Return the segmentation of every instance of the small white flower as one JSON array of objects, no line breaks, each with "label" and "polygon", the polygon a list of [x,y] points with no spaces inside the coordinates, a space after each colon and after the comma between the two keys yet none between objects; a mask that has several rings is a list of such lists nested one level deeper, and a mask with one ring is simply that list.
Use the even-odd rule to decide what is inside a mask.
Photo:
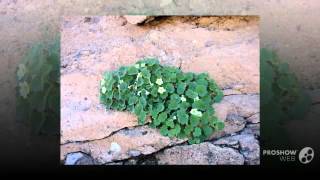
[{"label": "small white flower", "polygon": [[141,63],[140,67],[141,65],[141,67],[145,67],[145,63]]},{"label": "small white flower", "polygon": [[191,114],[199,117],[202,117],[202,112],[197,110],[198,109],[192,109],[190,112]]},{"label": "small white flower", "polygon": [[111,152],[117,153],[121,151],[121,147],[118,143],[114,142],[112,142],[110,146],[110,151],[113,151]]},{"label": "small white flower", "polygon": [[156,80],[156,84],[161,85],[163,84],[163,82],[161,78],[159,78]]},{"label": "small white flower", "polygon": [[124,82],[121,78],[119,81],[120,84]]},{"label": "small white flower", "polygon": [[102,87],[102,89],[101,90],[103,94],[105,94],[107,90],[106,87]]},{"label": "small white flower", "polygon": [[105,85],[105,80],[103,78],[100,83],[101,86]]},{"label": "small white flower", "polygon": [[173,116],[174,121],[176,118],[176,116]]},{"label": "small white flower", "polygon": [[185,102],[186,100],[185,96],[183,94],[180,98],[182,102]]},{"label": "small white flower", "polygon": [[198,95],[195,99],[194,97],[194,101],[198,101],[199,99]]},{"label": "small white flower", "polygon": [[138,91],[137,94],[139,97],[141,93],[141,91]]},{"label": "small white flower", "polygon": [[136,68],[138,69],[139,68],[139,64],[136,64],[135,67]]},{"label": "small white flower", "polygon": [[145,94],[147,96],[151,93],[148,91],[146,91]]},{"label": "small white flower", "polygon": [[158,93],[162,94],[167,91],[164,89],[166,88],[161,87],[158,88]]},{"label": "small white flower", "polygon": [[143,77],[141,76],[143,75],[139,72],[137,76],[137,78]]}]

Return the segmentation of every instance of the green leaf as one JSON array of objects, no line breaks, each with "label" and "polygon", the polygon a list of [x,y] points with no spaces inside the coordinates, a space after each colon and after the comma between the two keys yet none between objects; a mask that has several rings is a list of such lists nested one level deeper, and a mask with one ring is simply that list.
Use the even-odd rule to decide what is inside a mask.
[{"label": "green leaf", "polygon": [[151,76],[151,74],[147,68],[143,68],[142,70],[141,68],[141,73],[143,77],[149,79]]},{"label": "green leaf", "polygon": [[203,132],[206,137],[208,137],[212,135],[213,133],[213,129],[212,128],[208,126],[204,126],[203,128]]},{"label": "green leaf", "polygon": [[202,133],[201,134],[201,129],[198,127],[197,126],[194,130],[193,135],[195,137],[199,137]]},{"label": "green leaf", "polygon": [[171,128],[174,128],[174,123],[172,119],[168,119],[170,120],[166,121],[165,125],[166,123],[166,127],[167,126]]},{"label": "green leaf", "polygon": [[172,138],[172,137],[176,136],[176,130],[172,129],[168,131],[168,136]]},{"label": "green leaf", "polygon": [[124,77],[126,75],[128,68],[124,66],[123,66],[119,68],[119,75],[120,77]]},{"label": "green leaf", "polygon": [[169,83],[166,83],[165,86],[166,91],[169,93],[173,93],[175,89],[174,88],[173,84]]},{"label": "green leaf", "polygon": [[219,132],[221,130],[224,129],[224,123],[220,121],[219,121],[217,122],[216,123],[216,127]]},{"label": "green leaf", "polygon": [[190,117],[190,125],[194,127],[198,126],[198,125],[200,122],[200,118],[196,116],[192,115]]},{"label": "green leaf", "polygon": [[135,96],[130,96],[128,102],[129,105],[131,105],[135,104],[138,100],[139,99]]},{"label": "green leaf", "polygon": [[157,103],[155,106],[155,108],[158,113],[163,111],[165,108],[163,103]]},{"label": "green leaf", "polygon": [[199,96],[198,95],[196,92],[195,92],[189,89],[186,91],[186,96],[193,99]]},{"label": "green leaf", "polygon": [[216,96],[214,97],[214,101],[217,102],[221,102],[221,101],[223,97],[223,92],[221,90],[217,90],[216,92]]},{"label": "green leaf", "polygon": [[179,108],[179,101],[177,100],[170,100],[169,102],[168,109],[173,110],[175,110]]},{"label": "green leaf", "polygon": [[138,116],[138,124],[141,125],[145,124],[146,116],[146,112],[143,111],[142,110]]},{"label": "green leaf", "polygon": [[166,112],[163,112],[159,114],[157,119],[161,122],[165,122],[165,120],[166,120],[168,115],[167,114]]},{"label": "green leaf", "polygon": [[186,84],[186,83],[179,82],[177,85],[177,93],[179,94],[183,94],[185,90],[187,85]]},{"label": "green leaf", "polygon": [[184,78],[186,82],[191,82],[189,81],[193,80],[194,77],[193,73],[189,72],[184,75],[185,77]]},{"label": "green leaf", "polygon": [[138,72],[138,69],[133,66],[130,66],[127,71],[128,75],[134,75],[138,74],[139,70]]},{"label": "green leaf", "polygon": [[193,127],[191,125],[187,125],[184,130],[185,134],[187,134],[187,135],[191,133],[193,131]]},{"label": "green leaf", "polygon": [[195,101],[192,105],[192,107],[200,110],[205,110],[207,106],[202,100],[197,100],[199,101]]},{"label": "green leaf", "polygon": [[168,135],[168,129],[164,124],[162,127],[161,125],[160,131],[161,135],[166,136]]},{"label": "green leaf", "polygon": [[173,130],[174,130],[175,136],[176,136],[180,133],[181,129],[180,125],[178,124],[176,124]]},{"label": "green leaf", "polygon": [[207,91],[206,86],[202,85],[198,85],[196,88],[196,90],[195,90],[197,94],[199,94],[200,97],[202,97],[206,95],[207,93]]},{"label": "green leaf", "polygon": [[143,107],[142,104],[139,103],[135,105],[134,113],[137,115],[141,113],[143,111]]},{"label": "green leaf", "polygon": [[144,84],[144,80],[142,78],[138,78],[137,81],[137,86],[139,87],[143,85]]},{"label": "green leaf", "polygon": [[189,117],[186,113],[186,112],[182,110],[178,110],[180,111],[177,111],[177,114],[178,122],[182,124],[187,124],[188,123],[188,119]]}]

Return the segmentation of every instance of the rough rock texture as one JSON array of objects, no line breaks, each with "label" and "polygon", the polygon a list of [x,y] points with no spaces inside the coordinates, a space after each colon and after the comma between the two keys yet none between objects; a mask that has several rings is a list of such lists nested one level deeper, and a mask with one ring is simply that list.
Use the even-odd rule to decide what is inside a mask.
[{"label": "rough rock texture", "polygon": [[188,165],[240,165],[244,163],[244,157],[240,153],[235,150],[231,148],[223,148],[212,144],[207,142],[204,143],[191,145],[186,145],[173,147],[165,150],[163,152],[156,155],[159,164],[167,164]]},{"label": "rough rock texture", "polygon": [[259,165],[260,163],[260,148],[258,140],[251,134],[247,134],[243,133],[245,134],[231,136],[227,137],[221,138],[218,140],[213,142],[213,144],[236,148],[238,149],[240,153],[244,156],[245,160],[245,164],[252,165]]},{"label": "rough rock texture", "polygon": [[130,16],[126,15],[128,16],[124,16],[124,17],[129,23],[134,24],[146,23],[151,21],[155,18],[154,17],[146,16],[138,16],[134,15]]},{"label": "rough rock texture", "polygon": [[221,120],[225,122],[225,127],[223,131],[217,132],[212,135],[210,139],[217,138],[230,134],[236,133],[244,128],[246,123],[259,123],[260,101],[260,95],[256,95],[254,94],[250,95],[246,95],[240,94],[242,95],[233,95],[225,96],[221,102],[213,105],[215,109],[217,117]]},{"label": "rough rock texture", "polygon": [[132,114],[125,112],[106,111],[104,107],[99,102],[99,85],[100,77],[93,75],[86,75],[78,73],[72,73],[66,75],[61,78],[61,143],[63,144],[67,142],[91,140],[104,138],[113,132],[123,128],[138,125],[136,116]]},{"label": "rough rock texture", "polygon": [[89,156],[85,154],[80,152],[75,152],[77,153],[72,153],[68,154],[65,161],[65,165],[94,165],[95,163],[93,159]]},{"label": "rough rock texture", "polygon": [[[249,128],[250,124],[255,123],[259,125],[258,115],[259,111],[259,34],[258,19],[254,17],[247,17],[244,21],[237,17],[232,18],[228,17],[223,27],[215,26],[217,21],[222,19],[215,17],[162,17],[149,22],[136,25],[138,20],[134,22],[130,17],[113,16],[101,17],[65,17],[61,24],[61,156],[61,160],[67,160],[72,153],[81,152],[90,155],[97,164],[160,164],[170,158],[171,154],[166,152],[175,150],[175,145],[185,142],[185,140],[171,139],[160,135],[157,129],[152,129],[147,126],[137,126],[137,118],[132,114],[125,112],[117,112],[106,110],[99,102],[99,82],[104,72],[115,70],[121,66],[135,63],[139,59],[145,57],[157,57],[161,64],[179,67],[184,71],[201,72],[207,72],[223,90],[225,95],[221,103],[214,105],[219,118],[226,122],[224,131],[216,133],[211,139],[246,132],[254,137],[259,133],[257,127]],[[206,143],[199,145],[183,145],[184,153],[198,155],[196,159],[183,160],[184,154],[177,155],[177,159],[165,163],[171,164],[243,164],[243,157],[248,158],[235,150],[228,147],[219,147]],[[145,155],[152,155],[157,158],[159,153],[163,160],[158,162],[156,158],[152,158]]]},{"label": "rough rock texture", "polygon": [[69,143],[61,146],[61,160],[65,159],[67,154],[74,152],[83,152],[90,155],[100,164],[111,162],[117,160],[121,160],[142,155],[147,155],[155,152],[165,147],[170,146],[184,142],[186,140],[176,139],[174,138],[172,139],[162,136],[157,129],[149,128],[145,126],[141,126],[134,128],[128,129],[124,129],[117,132],[113,135],[107,138],[85,142]]}]

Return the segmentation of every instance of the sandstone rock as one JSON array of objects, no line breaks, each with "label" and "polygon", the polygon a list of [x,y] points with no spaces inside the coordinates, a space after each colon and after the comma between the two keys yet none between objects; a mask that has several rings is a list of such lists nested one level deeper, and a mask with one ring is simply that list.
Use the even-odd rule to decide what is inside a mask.
[{"label": "sandstone rock", "polygon": [[239,91],[234,89],[226,89],[224,90],[223,91],[224,96],[235,95],[243,94]]},{"label": "sandstone rock", "polygon": [[92,165],[94,164],[94,160],[89,156],[85,154],[80,152],[75,152],[77,153],[71,153],[66,156],[65,165]]},{"label": "sandstone rock", "polygon": [[[189,58],[189,60],[182,64],[181,69],[184,71],[198,72],[199,73],[204,72],[208,72],[210,76],[215,79],[218,85],[222,88],[229,88],[237,90],[243,93],[260,93],[259,86],[260,77],[259,66],[259,48],[252,48],[257,45],[258,41],[253,41],[253,43],[249,45],[246,43],[233,46],[227,46],[220,43],[216,42],[217,45],[211,46],[206,49],[204,49],[198,53],[198,56],[193,56]],[[215,53],[211,53],[208,51],[212,48]],[[221,48],[226,48],[222,51],[220,51]],[[206,44],[199,41],[203,44]]]},{"label": "sandstone rock", "polygon": [[254,135],[250,134],[240,134],[242,135],[238,135],[226,137],[220,139],[213,142],[213,144],[219,145],[234,146],[235,142],[238,142],[239,146],[239,150],[242,155],[243,155],[245,159],[245,163],[249,165],[256,165],[260,164],[260,148],[259,143],[257,139],[255,139]]},{"label": "sandstone rock", "polygon": [[[87,142],[77,143],[70,143],[61,145],[61,159],[64,159],[68,153],[77,152],[83,152],[91,155],[97,162],[102,164],[118,160],[128,159],[128,158],[137,156],[137,151],[138,151],[143,155],[147,155],[155,152],[167,146],[170,146],[184,142],[186,140],[177,139],[175,138],[171,139],[167,137],[161,135],[157,129],[153,129],[146,126],[142,126],[133,128],[121,130],[109,137],[104,139],[91,141]],[[136,152],[132,153],[133,148]]]},{"label": "sandstone rock", "polygon": [[[259,117],[258,112],[260,111],[259,106],[259,95],[230,95],[228,96],[224,96],[223,100],[219,103],[214,104],[213,106],[215,109],[216,114],[219,119],[225,123],[225,128],[221,131],[215,133],[208,139],[215,139],[226,135],[235,133],[242,130],[244,128],[247,121],[243,118],[251,117],[251,122],[256,122]],[[255,116],[256,120],[254,118]]]},{"label": "sandstone rock", "polygon": [[123,128],[138,125],[136,116],[130,113],[122,112],[106,111],[99,101],[99,86],[100,78],[94,75],[88,76],[78,73],[70,73],[72,74],[67,74],[61,77],[61,143],[63,144],[69,142],[90,140],[103,138],[109,135],[113,132]]},{"label": "sandstone rock", "polygon": [[246,121],[244,118],[236,114],[228,114],[224,122],[225,124],[225,128],[221,131],[217,132],[212,135],[210,139],[221,137],[226,135],[235,133],[240,131],[245,127]]},{"label": "sandstone rock", "polygon": [[156,154],[157,159],[159,164],[174,165],[240,165],[244,163],[244,157],[240,153],[233,149],[228,147],[220,147],[207,142],[199,144],[189,145],[178,146],[167,149],[160,153]]},{"label": "sandstone rock", "polygon": [[258,114],[253,114],[253,115],[247,118],[247,122],[252,123],[259,123],[260,121],[260,113],[256,113]]},{"label": "sandstone rock", "polygon": [[242,134],[251,134],[255,136],[256,138],[260,136],[260,123],[255,123],[257,124],[247,124],[246,126],[241,133]]},{"label": "sandstone rock", "polygon": [[148,16],[129,15],[125,15],[127,16],[124,16],[129,23],[136,25],[136,24],[140,24],[144,22],[146,23],[152,20],[153,19],[155,18]]},{"label": "sandstone rock", "polygon": [[245,118],[247,118],[256,114],[260,111],[260,96],[258,95],[253,95],[249,94],[247,95],[234,95],[224,96],[223,100],[219,103],[214,104],[213,106],[215,109],[217,113],[218,118],[224,121],[226,118],[228,114],[236,114]]}]

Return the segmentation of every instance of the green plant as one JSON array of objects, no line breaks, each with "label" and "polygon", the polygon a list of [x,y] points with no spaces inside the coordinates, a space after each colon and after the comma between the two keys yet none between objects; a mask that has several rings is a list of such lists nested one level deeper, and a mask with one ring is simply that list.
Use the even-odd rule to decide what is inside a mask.
[{"label": "green plant", "polygon": [[126,110],[136,114],[140,125],[144,124],[149,116],[152,120],[150,126],[154,128],[160,128],[160,133],[165,136],[183,138],[188,138],[190,143],[200,143],[209,137],[213,132],[224,128],[224,123],[218,120],[214,114],[213,103],[221,101],[223,94],[215,82],[206,73],[196,74],[190,72],[184,73],[178,68],[160,65],[157,59],[151,58],[145,58],[130,66],[121,66],[118,70],[111,72],[106,72],[101,82],[100,95],[100,100],[107,108],[122,111]]},{"label": "green plant", "polygon": [[50,43],[41,42],[33,45],[24,57],[18,66],[16,74],[17,74],[17,87],[16,91],[17,103],[17,119],[27,124],[31,127],[33,133],[52,134],[57,134],[59,129],[60,103],[60,91],[59,74],[60,46],[59,37]]},{"label": "green plant", "polygon": [[264,140],[265,140],[271,143],[283,145],[288,142],[285,136],[284,130],[283,128],[287,121],[293,120],[297,120],[302,119],[305,114],[309,108],[311,103],[310,98],[303,90],[300,86],[298,81],[294,73],[290,71],[288,64],[281,61],[275,52],[267,49],[262,48],[260,52],[260,59],[261,81],[261,115],[263,126],[265,130],[263,134]]}]

